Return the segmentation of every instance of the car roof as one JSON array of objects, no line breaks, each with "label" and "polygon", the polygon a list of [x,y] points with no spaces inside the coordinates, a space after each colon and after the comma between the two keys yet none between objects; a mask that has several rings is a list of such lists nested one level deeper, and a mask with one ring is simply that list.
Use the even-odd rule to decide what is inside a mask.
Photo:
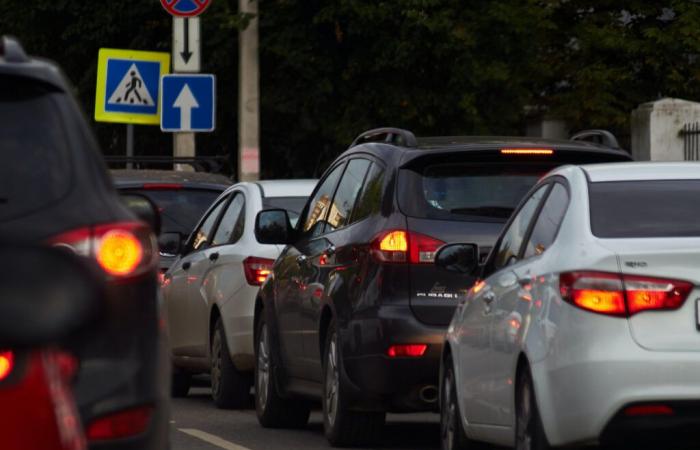
[{"label": "car roof", "polygon": [[631,162],[629,163],[613,163],[605,164],[585,165],[581,167],[586,173],[591,182],[598,182],[660,180],[700,180],[700,162]]},{"label": "car roof", "polygon": [[158,170],[139,170],[117,169],[111,171],[115,186],[119,189],[137,188],[141,187],[145,184],[157,184],[161,183],[174,184],[181,184],[184,188],[203,189],[209,189],[223,191],[234,183],[223,175],[198,172],[194,172]]},{"label": "car roof", "polygon": [[307,179],[295,179],[291,180],[266,180],[255,182],[263,192],[263,197],[306,197],[310,196],[318,181],[319,180]]}]

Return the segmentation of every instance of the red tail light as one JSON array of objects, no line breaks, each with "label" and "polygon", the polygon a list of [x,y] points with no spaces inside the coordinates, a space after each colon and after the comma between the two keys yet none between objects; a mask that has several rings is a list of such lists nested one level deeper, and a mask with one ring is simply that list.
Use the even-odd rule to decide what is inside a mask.
[{"label": "red tail light", "polygon": [[655,416],[668,416],[674,414],[674,410],[670,407],[666,405],[659,405],[651,404],[649,405],[639,405],[627,407],[624,411],[624,415],[630,417]]},{"label": "red tail light", "polygon": [[146,431],[150,423],[153,408],[149,406],[143,406],[114,414],[100,418],[94,421],[87,427],[86,434],[89,441],[99,441],[121,439],[139,435]]},{"label": "red tail light", "polygon": [[7,351],[3,351],[5,352],[0,352],[0,382],[6,379],[11,373],[14,367],[14,356],[13,352]]},{"label": "red tail light", "polygon": [[502,155],[518,155],[541,156],[550,156],[554,154],[554,152],[552,149],[542,148],[504,148],[500,151]]},{"label": "red tail light", "polygon": [[415,357],[413,358],[422,357],[426,352],[429,345],[423,344],[410,344],[406,345],[393,345],[388,349],[387,354],[390,358],[405,357]]},{"label": "red tail light", "polygon": [[115,278],[126,278],[143,274],[152,268],[155,263],[158,252],[155,239],[148,227],[140,223],[130,223],[122,223],[108,224],[71,231],[51,239],[49,243],[55,246],[68,248],[78,254],[88,257],[94,258],[105,273]]},{"label": "red tail light", "polygon": [[254,286],[261,286],[272,272],[272,268],[274,264],[274,260],[270,259],[253,257],[249,257],[243,261],[245,276],[249,285]]},{"label": "red tail light", "polygon": [[427,264],[432,264],[435,259],[435,252],[446,243],[439,240],[419,233],[402,230],[394,230],[381,233],[372,241],[371,247],[373,255],[381,262],[394,263]]},{"label": "red tail light", "polygon": [[682,306],[692,289],[694,284],[683,281],[599,272],[573,272],[560,274],[560,287],[562,298],[583,309],[601,314],[626,317],[645,311],[662,310],[675,310]]}]

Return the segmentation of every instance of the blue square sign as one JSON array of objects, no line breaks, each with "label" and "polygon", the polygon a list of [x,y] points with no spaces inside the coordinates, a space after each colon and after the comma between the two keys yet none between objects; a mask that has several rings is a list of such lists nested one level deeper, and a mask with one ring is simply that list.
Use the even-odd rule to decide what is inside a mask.
[{"label": "blue square sign", "polygon": [[175,74],[161,77],[161,130],[167,132],[212,132],[215,128],[215,76],[202,74]]}]

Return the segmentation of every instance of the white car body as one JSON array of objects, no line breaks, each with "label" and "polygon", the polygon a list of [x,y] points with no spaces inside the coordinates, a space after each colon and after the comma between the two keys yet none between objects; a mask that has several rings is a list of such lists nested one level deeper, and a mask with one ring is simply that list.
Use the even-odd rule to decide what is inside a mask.
[{"label": "white car body", "polygon": [[[503,238],[515,223],[527,207],[527,198],[511,219],[489,258],[482,282],[476,285],[458,307],[446,337],[446,361],[451,361],[462,428],[469,439],[507,446],[516,445],[517,387],[524,371],[530,370],[536,403],[547,440],[552,447],[596,444],[630,405],[660,402],[664,404],[691,401],[700,403],[700,234],[685,236],[602,238],[595,235],[592,229],[590,190],[598,183],[640,182],[652,187],[656,181],[700,181],[700,163],[624,163],[560,168],[547,175],[537,186],[557,182],[567,188],[569,201],[551,244],[545,247],[528,240],[542,209],[538,209],[529,223],[518,258],[497,269],[492,265],[508,238]],[[629,275],[631,280],[637,277],[686,281],[690,292],[682,306],[675,310],[643,311],[627,317],[614,317],[584,310],[565,300],[560,279],[561,273],[589,271]],[[700,191],[696,191],[696,203],[683,206],[669,198],[669,207],[698,218]],[[635,282],[625,281],[627,296]],[[535,248],[534,256],[526,257],[528,249]],[[536,186],[527,197],[536,196]]]},{"label": "white car body", "polygon": [[[253,333],[253,322],[255,299],[260,287],[248,284],[244,270],[244,262],[248,257],[262,258],[274,261],[282,250],[280,246],[259,244],[254,234],[256,215],[265,208],[284,206],[268,203],[292,197],[302,200],[301,208],[316,184],[316,180],[282,180],[238,183],[225,191],[206,213],[187,243],[190,248],[197,237],[197,231],[214,211],[217,204],[234,195],[244,196],[244,228],[240,237],[235,243],[206,247],[185,254],[176,261],[166,275],[162,290],[170,338],[170,347],[174,366],[190,373],[208,372],[210,368],[211,344],[214,324],[218,318],[222,319],[230,357],[236,369],[241,372],[251,372],[254,366]],[[209,235],[210,242],[216,233],[216,228]]]}]

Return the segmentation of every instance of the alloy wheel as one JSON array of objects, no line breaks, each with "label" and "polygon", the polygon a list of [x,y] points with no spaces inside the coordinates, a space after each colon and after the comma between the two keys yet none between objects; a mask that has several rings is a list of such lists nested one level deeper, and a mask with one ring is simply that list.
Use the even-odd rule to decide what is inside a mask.
[{"label": "alloy wheel", "polygon": [[339,385],[339,375],[337,353],[336,335],[333,335],[328,346],[327,364],[326,371],[326,401],[325,403],[328,422],[332,427],[334,425],[337,417],[338,409]]},{"label": "alloy wheel", "polygon": [[261,329],[260,334],[260,340],[258,348],[258,355],[256,369],[256,376],[257,382],[256,389],[256,393],[260,407],[264,410],[267,402],[269,391],[270,366],[269,347],[267,325],[264,324]]},{"label": "alloy wheel", "polygon": [[449,371],[444,381],[441,418],[441,425],[442,447],[443,450],[454,450],[456,422],[456,406],[452,386],[452,375]]}]

